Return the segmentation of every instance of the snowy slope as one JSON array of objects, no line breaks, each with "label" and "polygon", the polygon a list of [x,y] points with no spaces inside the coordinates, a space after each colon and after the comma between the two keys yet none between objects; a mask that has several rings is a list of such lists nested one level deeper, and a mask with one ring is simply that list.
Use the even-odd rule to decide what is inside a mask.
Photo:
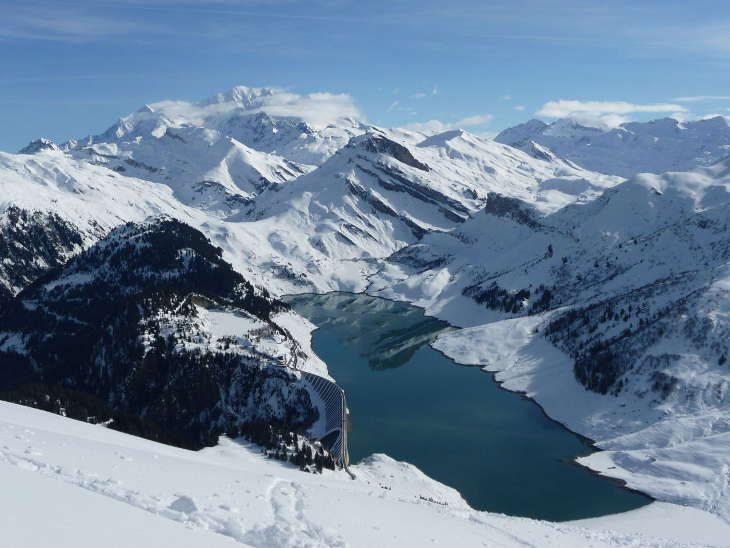
[{"label": "snowy slope", "polygon": [[718,116],[713,118],[682,122],[669,117],[643,123],[635,122],[625,123],[615,128],[603,128],[588,126],[572,119],[561,119],[548,124],[535,119],[501,132],[494,140],[523,149],[529,149],[531,141],[547,147],[559,156],[591,170],[628,177],[640,172],[661,173],[667,171],[687,171],[699,166],[708,166],[730,155],[730,123],[726,117]]},{"label": "snowy slope", "polygon": [[[353,469],[357,479],[352,480],[343,472],[308,474],[264,457],[254,447],[222,438],[218,446],[193,453],[31,409],[0,402],[0,476],[13,497],[0,497],[0,522],[4,541],[13,546],[42,546],[51,541],[54,546],[80,548],[104,546],[282,546],[295,547],[368,546],[486,546],[596,547],[613,546],[660,547],[700,546],[636,533],[584,528],[476,512],[468,508],[456,492],[427,478],[411,466],[378,454]],[[714,544],[727,536],[727,526],[707,519],[703,538]],[[670,509],[664,521],[688,521],[679,507]],[[662,518],[655,518],[642,527],[655,530],[662,526]]]},{"label": "snowy slope", "polygon": [[319,168],[289,184],[263,194],[256,199],[251,221],[238,227],[258,240],[259,249],[270,258],[252,260],[267,269],[274,267],[282,292],[301,292],[306,288],[317,290],[362,290],[366,285],[365,277],[373,272],[373,259],[385,257],[428,233],[449,231],[459,226],[486,203],[487,195],[494,191],[535,201],[543,211],[553,211],[565,204],[589,199],[603,189],[619,182],[619,178],[602,176],[577,168],[555,158],[535,159],[508,147],[490,142],[464,132],[451,132],[426,139],[414,146],[403,133],[374,128],[352,140]]},{"label": "snowy slope", "polygon": [[171,187],[180,201],[221,216],[227,216],[238,212],[246,206],[254,196],[268,187],[286,182],[306,172],[309,168],[289,161],[276,155],[257,151],[215,130],[199,127],[169,127],[159,136],[154,133],[138,136],[129,141],[120,140],[71,149],[68,154],[94,164],[107,166],[117,172],[152,181],[164,183]]}]

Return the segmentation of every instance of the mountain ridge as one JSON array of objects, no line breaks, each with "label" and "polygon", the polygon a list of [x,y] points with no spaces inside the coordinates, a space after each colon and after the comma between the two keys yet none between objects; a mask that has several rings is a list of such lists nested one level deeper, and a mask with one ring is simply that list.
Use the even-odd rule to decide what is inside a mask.
[{"label": "mountain ridge", "polygon": [[730,122],[723,115],[712,118],[681,122],[673,118],[663,118],[645,122],[626,122],[614,128],[599,128],[588,126],[570,118],[559,119],[549,124],[535,119],[504,130],[496,136],[494,140],[522,149],[528,148],[531,141],[551,149],[557,155],[593,171],[626,177],[630,177],[640,172],[660,173],[670,171],[687,171],[696,167],[709,166],[730,155]]}]

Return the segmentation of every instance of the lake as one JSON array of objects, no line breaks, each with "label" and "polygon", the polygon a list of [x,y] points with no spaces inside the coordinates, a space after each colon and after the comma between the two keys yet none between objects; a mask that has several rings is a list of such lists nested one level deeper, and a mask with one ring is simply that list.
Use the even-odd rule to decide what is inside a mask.
[{"label": "lake", "polygon": [[621,487],[618,483],[596,475],[571,461],[577,456],[596,451],[589,442],[548,418],[534,402],[500,388],[491,375],[475,367],[460,366],[429,346],[440,332],[451,328],[445,322],[426,316],[418,307],[361,294],[333,293],[322,295],[298,295],[285,298],[295,310],[319,327],[313,334],[313,349],[326,363],[337,383],[344,389],[352,416],[352,430],[348,438],[352,463],[378,451],[414,465],[429,476],[458,490],[475,509],[556,521],[572,520],[628,511],[648,504],[652,499]]}]

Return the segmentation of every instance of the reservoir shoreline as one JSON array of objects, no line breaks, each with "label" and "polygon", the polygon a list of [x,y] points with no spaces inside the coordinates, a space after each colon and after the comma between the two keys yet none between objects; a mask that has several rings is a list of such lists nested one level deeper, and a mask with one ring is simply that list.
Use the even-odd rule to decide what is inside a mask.
[{"label": "reservoir shoreline", "polygon": [[[322,345],[321,338],[324,333],[328,339],[332,339],[331,335],[326,335],[329,323],[325,322],[319,321],[312,317],[312,313],[308,314],[302,312],[301,308],[304,301],[323,300],[335,300],[339,299],[351,305],[353,299],[360,299],[361,306],[369,307],[374,303],[381,301],[391,303],[395,309],[410,317],[414,316],[413,311],[418,311],[418,326],[423,328],[422,324],[430,322],[438,322],[437,332],[426,342],[419,338],[418,348],[425,345],[428,349],[428,352],[432,352],[451,367],[455,365],[466,368],[471,368],[475,367],[485,373],[492,373],[488,384],[495,387],[502,393],[508,394],[510,399],[513,394],[519,396],[518,400],[527,403],[531,406],[536,406],[534,409],[538,412],[542,420],[546,421],[553,425],[579,442],[580,448],[573,442],[567,441],[567,445],[573,446],[570,456],[559,456],[555,458],[563,466],[567,464],[572,465],[566,468],[578,470],[582,473],[587,473],[595,481],[602,482],[597,484],[597,490],[602,493],[605,491],[605,484],[610,484],[612,489],[616,489],[631,495],[634,499],[622,501],[621,495],[617,495],[608,491],[602,495],[609,499],[613,498],[617,500],[610,502],[617,507],[608,509],[608,507],[606,512],[592,513],[589,512],[581,515],[567,515],[561,519],[540,514],[543,510],[538,508],[533,511],[528,510],[527,514],[520,512],[510,512],[506,510],[492,507],[484,508],[484,504],[476,503],[458,487],[449,483],[437,474],[424,470],[422,466],[407,457],[403,458],[387,449],[383,451],[374,451],[377,452],[385,452],[397,459],[401,460],[405,460],[414,464],[427,474],[437,480],[452,486],[457,489],[472,506],[480,510],[497,511],[530,517],[545,519],[552,519],[556,521],[568,521],[576,519],[580,519],[589,516],[604,515],[626,511],[645,505],[654,500],[653,498],[641,492],[627,486],[623,480],[601,474],[577,462],[576,459],[594,452],[601,450],[594,441],[573,431],[560,422],[550,417],[542,406],[523,392],[515,391],[504,388],[500,382],[496,378],[496,373],[481,367],[467,364],[463,364],[453,359],[440,350],[432,346],[433,341],[438,333],[440,333],[447,329],[460,329],[443,320],[426,314],[423,308],[413,305],[404,301],[397,301],[392,299],[360,293],[333,292],[324,294],[302,294],[286,296],[284,298],[287,302],[298,301],[299,306],[292,306],[295,310],[312,321],[317,327],[312,334],[312,342],[315,350],[327,364],[331,374],[335,379],[346,391],[348,395],[348,401],[352,401],[352,388],[345,386],[340,382],[342,374],[338,374],[333,370],[340,366],[335,366],[324,356],[319,352],[323,349],[317,346]],[[481,468],[485,466],[490,466],[488,462],[481,462],[478,459],[470,464],[478,471],[482,471]],[[353,415],[356,421],[358,420],[358,415],[362,416],[363,410],[355,406],[359,405],[356,402],[354,407],[351,403],[353,410]],[[333,319],[331,317],[328,322],[339,321],[342,326],[337,329],[347,329],[347,322],[342,317]],[[518,436],[522,434],[523,438],[517,439],[524,442],[525,434],[524,425],[519,425],[522,427],[514,434]],[[471,433],[476,434],[474,443],[477,444],[482,436],[483,432],[476,430]],[[551,444],[558,443],[558,445],[563,442],[555,442],[547,441],[548,445],[547,449],[560,454]],[[540,431],[546,428],[537,424],[536,429],[538,430],[537,435],[542,435],[548,438],[553,435],[545,436],[545,432]],[[485,400],[485,405],[490,404],[486,400],[490,397],[488,388],[484,390],[483,396]],[[358,425],[354,425],[353,430],[353,435],[355,439],[358,435]],[[396,452],[401,448],[401,440],[395,440],[394,442],[397,447]],[[370,383],[372,379],[368,378],[361,378],[358,382]],[[585,478],[578,477],[577,483],[581,485],[586,482]],[[558,469],[558,475],[565,474],[569,478],[572,474],[566,474],[564,470]],[[483,414],[484,410],[475,407],[474,409],[477,414]],[[399,326],[395,326],[399,328],[392,331],[402,334]],[[573,496],[584,496],[587,494],[573,493]],[[454,449],[448,445],[444,447],[448,450]],[[545,474],[550,475],[556,472],[547,471]],[[538,490],[538,497],[540,487],[537,485],[533,487]],[[505,437],[504,432],[502,432],[502,439],[510,439]],[[484,420],[484,417],[479,418],[475,417],[475,420]],[[423,361],[425,358],[425,354],[419,357]],[[385,417],[385,420],[392,420],[392,417]],[[380,371],[388,371],[388,367],[386,367]],[[332,345],[336,343],[331,341],[327,343]],[[346,379],[344,383],[346,385],[350,380]],[[473,379],[470,379],[468,384],[472,384]],[[416,350],[409,350],[411,352],[415,354]],[[388,318],[387,312],[383,317]],[[525,415],[524,409],[520,412]],[[336,312],[333,309],[332,311],[336,316]],[[358,335],[352,335],[357,339]],[[507,402],[511,406],[515,404]],[[526,415],[530,415],[529,409]],[[554,485],[550,486],[554,491]],[[364,364],[358,364],[357,365],[364,366]],[[523,458],[518,455],[518,459]],[[558,438],[561,436],[552,436]],[[418,425],[417,428],[423,427]],[[535,451],[532,447],[530,450]],[[362,321],[361,317],[358,321]],[[529,447],[529,443],[525,446]],[[601,507],[600,503],[597,507]],[[570,487],[569,484],[566,489]]]}]

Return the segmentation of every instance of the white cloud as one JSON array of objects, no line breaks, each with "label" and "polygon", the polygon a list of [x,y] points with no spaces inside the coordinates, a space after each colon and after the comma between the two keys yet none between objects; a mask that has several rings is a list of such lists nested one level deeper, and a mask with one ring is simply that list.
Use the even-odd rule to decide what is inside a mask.
[{"label": "white cloud", "polygon": [[402,112],[406,113],[411,116],[415,116],[417,113],[412,107],[402,104],[400,100],[394,100],[387,109],[388,112],[394,112],[392,111]]},{"label": "white cloud", "polygon": [[433,86],[430,91],[424,91],[416,92],[410,95],[410,98],[415,99],[422,99],[430,95],[434,96],[439,94],[439,90],[437,87]]},{"label": "white cloud", "polygon": [[485,139],[489,140],[493,140],[499,133],[500,132],[488,131],[484,131],[482,132],[474,132],[474,134]]},{"label": "white cloud", "polygon": [[701,120],[706,120],[715,118],[719,117],[727,119],[730,119],[730,116],[718,113],[709,113],[711,114],[706,114],[701,116],[696,119]]},{"label": "white cloud", "polygon": [[513,97],[509,94],[505,94],[500,97],[500,100],[505,101],[510,101],[512,98]]},{"label": "white cloud", "polygon": [[604,127],[615,127],[631,120],[625,115],[635,113],[655,113],[666,112],[675,114],[677,113],[686,112],[686,108],[680,105],[667,103],[647,104],[637,104],[621,101],[594,101],[559,100],[546,102],[535,114],[551,118],[572,118],[587,125],[596,125]]},{"label": "white cloud", "polygon": [[[674,113],[670,116],[680,122],[688,122],[700,120],[705,120],[720,117],[727,119],[730,119],[730,115],[718,113],[712,113],[704,114],[700,115],[687,112],[682,112],[678,113]],[[730,110],[730,108],[726,108],[725,110]]]},{"label": "white cloud", "polygon": [[315,126],[323,126],[337,119],[349,117],[362,120],[364,117],[349,94],[342,93],[338,94],[319,92],[301,95],[278,88],[251,88],[244,86],[237,86],[223,94],[218,94],[199,103],[190,103],[179,101],[165,101],[149,105],[164,111],[170,117],[198,125],[201,125],[206,117],[224,115],[243,106],[249,113],[264,112],[272,116],[300,118]]},{"label": "white cloud", "polygon": [[272,116],[296,116],[301,117],[314,124],[325,124],[339,118],[349,117],[363,119],[362,114],[355,104],[351,95],[343,93],[337,94],[320,92],[302,95],[281,91],[263,99],[260,110]]},{"label": "white cloud", "polygon": [[686,96],[673,98],[672,101],[679,102],[697,102],[719,100],[730,100],[730,96],[723,96],[704,95],[700,96]]},{"label": "white cloud", "polygon": [[526,107],[523,105],[517,105],[513,107],[514,110],[519,111],[524,111]]},{"label": "white cloud", "polygon": [[407,124],[404,128],[416,131],[420,131],[429,134],[435,134],[454,129],[486,125],[493,119],[493,115],[489,114],[475,114],[450,123],[443,122],[439,120],[432,120],[425,122]]},{"label": "white cloud", "polygon": [[640,105],[622,101],[589,101],[567,100],[559,100],[546,102],[535,114],[542,116],[556,118],[568,117],[583,114],[601,115],[612,114],[627,114],[639,112],[681,112],[687,110],[679,105],[666,103],[650,104]]},{"label": "white cloud", "polygon": [[493,115],[489,114],[479,114],[466,117],[456,122],[451,125],[458,127],[468,127],[482,125],[489,123],[493,119]]},{"label": "white cloud", "polygon": [[610,113],[609,114],[597,115],[597,116],[588,114],[586,115],[576,115],[574,118],[578,121],[583,123],[583,125],[589,126],[594,125],[600,127],[604,127],[613,128],[632,121],[630,117]]}]

